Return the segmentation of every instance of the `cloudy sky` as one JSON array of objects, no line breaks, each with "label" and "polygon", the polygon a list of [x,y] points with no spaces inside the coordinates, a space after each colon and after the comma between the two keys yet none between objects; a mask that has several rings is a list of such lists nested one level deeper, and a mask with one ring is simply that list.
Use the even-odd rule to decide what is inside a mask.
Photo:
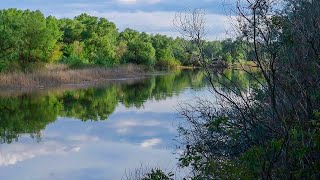
[{"label": "cloudy sky", "polygon": [[197,8],[202,8],[206,10],[207,16],[206,15],[208,31],[207,39],[222,39],[226,37],[226,31],[230,31],[230,12],[235,0],[56,0],[52,1],[46,0],[1,0],[0,8],[11,8],[41,10],[46,15],[53,15],[59,18],[66,17],[71,18],[84,12],[95,16],[104,17],[116,23],[117,27],[122,30],[128,27],[141,31],[155,34],[156,33],[165,34],[171,36],[178,36],[179,34],[175,29],[172,22],[176,12]]}]

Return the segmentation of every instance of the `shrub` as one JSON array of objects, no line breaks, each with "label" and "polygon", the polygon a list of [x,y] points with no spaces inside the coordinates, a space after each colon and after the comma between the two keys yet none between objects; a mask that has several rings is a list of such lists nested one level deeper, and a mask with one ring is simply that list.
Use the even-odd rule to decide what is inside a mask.
[{"label": "shrub", "polygon": [[88,61],[77,56],[72,56],[68,57],[63,57],[61,61],[62,62],[70,66],[71,67],[75,68],[77,67],[81,67],[85,65],[86,64],[88,64]]},{"label": "shrub", "polygon": [[6,71],[6,70],[8,66],[8,61],[2,60],[0,60],[0,72],[2,72]]},{"label": "shrub", "polygon": [[137,41],[129,42],[127,50],[124,55],[123,59],[124,63],[130,63],[141,64],[151,66],[155,64],[155,49],[153,48],[151,43],[147,42],[140,41],[136,40]]},{"label": "shrub", "polygon": [[231,53],[227,52],[229,53],[226,53],[224,59],[225,57],[225,59],[228,64],[232,64],[233,62],[232,61],[233,59]]},{"label": "shrub", "polygon": [[141,179],[144,180],[173,180],[172,176],[174,176],[174,174],[170,172],[170,173],[167,174],[160,169],[152,169],[151,172],[147,173],[144,178]]},{"label": "shrub", "polygon": [[166,60],[162,59],[160,60],[158,60],[156,64],[156,66],[162,68],[175,69],[182,64],[178,61],[174,59],[170,59]]},{"label": "shrub", "polygon": [[94,63],[101,66],[107,67],[111,67],[119,64],[119,62],[115,59],[110,59],[104,56],[97,56],[95,59]]},{"label": "shrub", "polygon": [[27,63],[22,65],[22,71],[25,72],[33,72],[40,71],[44,69],[45,69],[45,63],[43,62],[35,62],[33,63]]},{"label": "shrub", "polygon": [[0,60],[0,72],[6,72],[4,73],[15,72],[31,72],[40,71],[45,68],[45,64],[44,62],[40,62],[24,63],[23,64],[18,61],[12,61]]}]

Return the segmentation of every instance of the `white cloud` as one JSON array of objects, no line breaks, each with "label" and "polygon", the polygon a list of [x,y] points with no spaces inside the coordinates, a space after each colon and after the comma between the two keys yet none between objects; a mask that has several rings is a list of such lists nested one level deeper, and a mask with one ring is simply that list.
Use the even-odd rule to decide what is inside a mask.
[{"label": "white cloud", "polygon": [[157,127],[161,125],[161,123],[160,121],[152,120],[140,120],[134,119],[136,120],[125,120],[117,121],[111,124],[111,126],[109,123],[108,127],[115,128],[117,133],[122,135],[130,133],[134,128],[143,127]]},{"label": "white cloud", "polygon": [[90,142],[95,142],[100,140],[100,138],[95,136],[81,135],[73,135],[75,136],[71,136],[66,139],[73,141],[85,142],[92,141]]},{"label": "white cloud", "polygon": [[154,4],[158,3],[162,0],[117,0],[119,3],[124,4],[134,4],[141,3]]},{"label": "white cloud", "polygon": [[[121,179],[126,171],[134,170],[142,164],[144,164],[149,167],[157,167],[164,169],[174,167],[177,162],[175,154],[174,156],[171,150],[154,148],[144,148],[136,144],[126,143],[128,142],[99,141],[99,143],[95,142],[88,142],[85,144],[81,145],[81,149],[78,153],[60,154],[53,153],[41,156],[37,155],[33,158],[29,159],[24,158],[25,162],[17,161],[15,166],[1,167],[0,179],[81,179]],[[37,149],[48,149],[51,147],[43,147],[48,145],[47,142],[35,145],[19,144],[18,150],[16,149],[18,145],[1,147],[1,152],[6,155],[10,154],[16,156],[11,158],[11,163],[14,158],[19,159],[19,155],[25,152],[36,152]],[[74,151],[77,150],[78,145],[73,147]],[[66,145],[71,144],[67,140]]]},{"label": "white cloud", "polygon": [[39,144],[33,146],[31,145],[21,145],[17,144],[11,146],[12,150],[9,152],[0,151],[0,166],[6,166],[13,165],[19,162],[20,162],[37,157],[42,156],[56,154],[64,154],[72,152],[79,152],[81,147],[77,146],[69,146],[63,145],[59,143],[53,142],[47,142],[43,145]]},{"label": "white cloud", "polygon": [[161,139],[157,138],[152,138],[154,139],[148,139],[144,141],[140,144],[141,147],[146,148],[152,147],[157,145],[161,143],[162,142]]},{"label": "white cloud", "polygon": [[120,25],[120,27],[143,28],[153,29],[158,28],[168,28],[172,29],[173,27],[173,23],[172,23],[174,16],[175,12],[161,12],[163,11],[155,12],[141,12],[143,11],[135,12],[116,12],[118,11],[110,12],[104,12],[92,11],[94,12],[89,12],[89,14],[100,17],[104,17],[112,21],[116,22],[117,25]]},{"label": "white cloud", "polygon": [[119,134],[126,134],[130,131],[129,130],[128,128],[120,128],[116,129],[116,132]]},{"label": "white cloud", "polygon": [[[157,33],[167,35],[173,37],[181,36],[180,35],[175,28],[173,24],[173,20],[176,12],[171,11],[162,11],[146,12],[142,11],[132,12],[124,12],[114,11],[110,12],[92,11],[86,11],[88,14],[99,17],[103,17],[115,23],[121,32],[123,30],[126,28],[131,28],[143,32],[151,33],[155,34]],[[229,36],[225,32],[231,29],[231,24],[235,18],[231,18],[225,15],[210,13],[206,15],[207,25],[206,25],[208,32],[206,39],[210,40],[221,39]],[[82,11],[73,11],[63,14],[57,14],[56,17],[73,17],[84,12]],[[132,0],[124,0],[127,1],[134,1]]]},{"label": "white cloud", "polygon": [[148,127],[157,126],[161,124],[159,121],[153,120],[146,120],[142,121],[132,120],[125,120],[118,122],[113,125],[116,127],[121,127],[119,128],[130,127],[138,127],[136,126],[144,127]]},{"label": "white cloud", "polygon": [[77,2],[73,3],[68,3],[63,6],[66,8],[79,8],[77,9],[82,8],[86,9],[91,8],[102,8],[107,6],[109,4],[105,3],[84,3]]},{"label": "white cloud", "polygon": [[118,2],[128,4],[136,3],[138,1],[136,0],[118,0]]}]

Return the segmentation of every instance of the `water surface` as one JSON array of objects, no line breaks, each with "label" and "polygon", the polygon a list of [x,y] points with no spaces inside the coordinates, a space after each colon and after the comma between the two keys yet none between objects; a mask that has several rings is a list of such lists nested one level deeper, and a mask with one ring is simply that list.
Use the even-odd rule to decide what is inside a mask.
[{"label": "water surface", "polygon": [[[176,145],[177,126],[180,120],[177,116],[178,103],[191,102],[195,96],[210,97],[203,72],[187,70],[163,75],[153,76],[130,83],[123,83],[99,87],[75,90],[69,90],[53,91],[22,94],[0,97],[0,179],[116,179],[121,179],[125,172],[133,170],[142,164],[149,167],[159,167],[174,172],[179,173],[175,166],[177,162]],[[249,83],[237,73],[228,71],[227,75],[244,84]]]}]

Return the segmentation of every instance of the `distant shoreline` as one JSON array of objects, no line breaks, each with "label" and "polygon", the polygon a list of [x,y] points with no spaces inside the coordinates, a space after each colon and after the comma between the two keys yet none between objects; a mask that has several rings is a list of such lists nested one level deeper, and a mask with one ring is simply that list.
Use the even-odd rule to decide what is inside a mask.
[{"label": "distant shoreline", "polygon": [[[95,67],[87,67],[76,69],[71,69],[64,65],[56,66],[58,65],[50,66],[39,71],[27,73],[18,72],[8,73],[0,73],[0,96],[8,96],[26,94],[37,92],[38,93],[45,93],[49,91],[59,91],[82,89],[93,87],[100,87],[117,84],[133,84],[145,78],[156,75],[164,75],[170,73],[170,70],[166,69],[160,71],[147,69],[147,67],[133,64],[129,64],[111,68]],[[196,67],[179,66],[177,69],[184,70],[198,69]]]},{"label": "distant shoreline", "polygon": [[48,69],[36,72],[24,73],[8,73],[0,75],[0,91],[14,91],[26,89],[45,89],[49,87],[86,87],[105,84],[106,82],[115,81],[131,80],[144,78],[146,76],[151,74],[152,72],[147,70],[142,66],[132,64],[111,68],[93,67],[87,67],[79,69],[71,69],[63,67],[56,67],[52,69]]},{"label": "distant shoreline", "polygon": [[[93,67],[86,67],[75,69],[70,68],[66,65],[61,64],[59,65],[50,65],[47,67],[38,71],[26,73],[20,72],[4,73],[0,73],[0,96],[15,95],[20,94],[37,92],[42,91],[42,92],[53,91],[60,91],[105,86],[113,84],[134,83],[149,76],[156,75],[161,75],[169,73],[169,69],[162,69],[162,71],[157,71],[151,70],[144,66],[134,64],[130,64],[107,68],[97,66]],[[189,70],[198,69],[201,67],[193,66],[178,66],[177,69],[184,70]],[[235,68],[241,65],[234,64],[228,68]],[[245,67],[250,64],[244,64]]]}]

